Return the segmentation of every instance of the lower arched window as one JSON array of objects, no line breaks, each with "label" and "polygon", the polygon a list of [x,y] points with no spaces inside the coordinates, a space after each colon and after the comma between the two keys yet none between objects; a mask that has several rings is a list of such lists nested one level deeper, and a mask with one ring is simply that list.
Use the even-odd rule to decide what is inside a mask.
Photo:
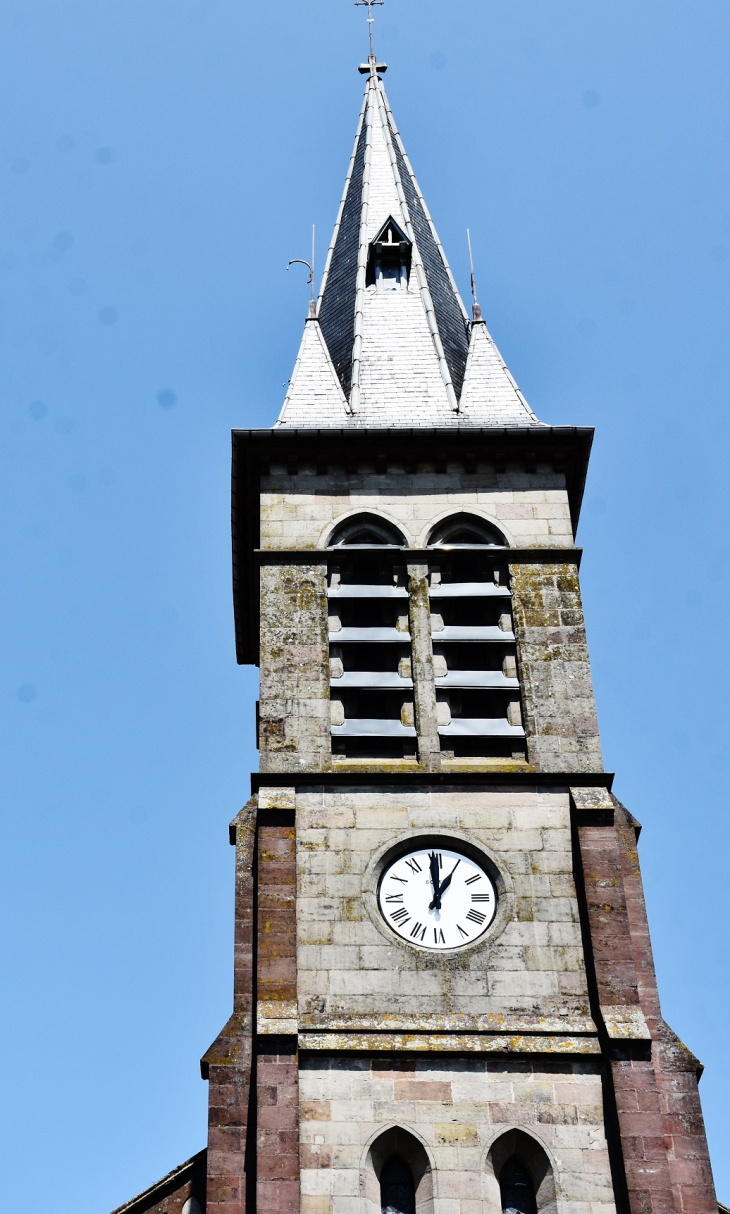
[{"label": "lower arched window", "polygon": [[381,1208],[382,1214],[415,1214],[415,1187],[413,1175],[409,1167],[404,1160],[397,1156],[391,1156],[383,1165],[380,1177],[381,1199]]},{"label": "lower arched window", "polygon": [[505,1163],[501,1170],[499,1178],[501,1197],[501,1206],[503,1214],[537,1214],[536,1194],[532,1179],[524,1165],[517,1158],[512,1158]]}]

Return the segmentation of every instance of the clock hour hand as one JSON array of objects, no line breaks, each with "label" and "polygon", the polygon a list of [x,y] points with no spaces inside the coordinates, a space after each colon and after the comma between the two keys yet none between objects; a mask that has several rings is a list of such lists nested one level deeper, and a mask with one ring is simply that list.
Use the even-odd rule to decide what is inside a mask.
[{"label": "clock hour hand", "polygon": [[439,901],[440,906],[440,897],[450,885],[456,868],[461,861],[458,859],[451,872],[444,880],[441,884],[438,891]]},{"label": "clock hour hand", "polygon": [[429,855],[430,874],[434,897],[429,906],[429,910],[434,909],[441,909],[439,882],[440,881],[439,872],[438,859],[436,853],[432,851]]}]

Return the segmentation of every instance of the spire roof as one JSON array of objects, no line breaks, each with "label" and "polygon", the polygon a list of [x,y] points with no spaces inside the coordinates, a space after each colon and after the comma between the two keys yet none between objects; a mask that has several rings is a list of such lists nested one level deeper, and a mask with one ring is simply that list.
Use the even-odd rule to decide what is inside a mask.
[{"label": "spire roof", "polygon": [[315,318],[310,318],[277,427],[407,427],[540,426],[516,387],[480,317],[471,325],[392,116],[380,73],[386,69],[371,59],[364,99],[342,199],[327,258]]}]

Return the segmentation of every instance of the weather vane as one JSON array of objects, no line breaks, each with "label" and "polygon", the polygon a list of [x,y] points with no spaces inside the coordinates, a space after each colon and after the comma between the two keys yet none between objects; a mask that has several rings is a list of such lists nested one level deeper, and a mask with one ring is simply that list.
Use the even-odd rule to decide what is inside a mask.
[{"label": "weather vane", "polygon": [[372,11],[373,6],[384,4],[384,0],[355,0],[356,6],[366,6],[368,9],[368,17],[370,49],[370,59],[374,60],[373,28],[374,18]]}]

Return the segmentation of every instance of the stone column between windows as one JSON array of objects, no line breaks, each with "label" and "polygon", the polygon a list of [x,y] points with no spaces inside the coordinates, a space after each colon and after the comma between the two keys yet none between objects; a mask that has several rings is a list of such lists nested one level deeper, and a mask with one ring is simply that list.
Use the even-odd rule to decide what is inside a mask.
[{"label": "stone column between windows", "polygon": [[415,719],[418,738],[419,763],[428,771],[437,770],[441,767],[440,739],[438,732],[430,614],[428,575],[428,563],[420,563],[407,565],[409,581],[409,621],[411,640],[411,666],[414,694]]}]

